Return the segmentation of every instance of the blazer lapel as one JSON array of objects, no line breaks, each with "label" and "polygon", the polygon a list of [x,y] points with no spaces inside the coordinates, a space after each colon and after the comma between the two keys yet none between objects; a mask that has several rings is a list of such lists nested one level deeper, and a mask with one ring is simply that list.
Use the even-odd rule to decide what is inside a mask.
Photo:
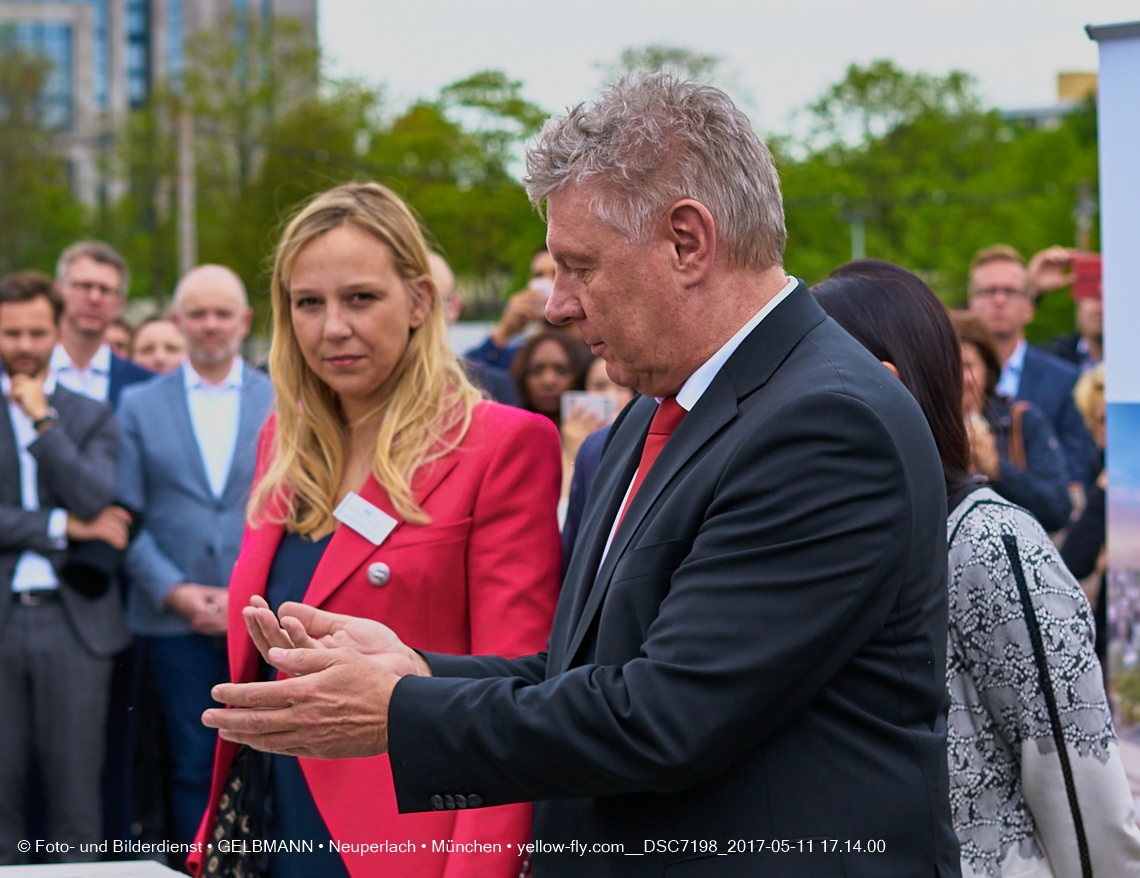
[{"label": "blazer lapel", "polygon": [[18,506],[22,505],[22,498],[19,456],[14,430],[8,412],[8,401],[0,392],[0,474],[3,474],[3,487],[0,493],[6,503]]},{"label": "blazer lapel", "polygon": [[262,523],[256,530],[248,531],[241,555],[242,566],[235,568],[229,584],[229,599],[230,611],[228,617],[230,632],[228,642],[231,673],[235,682],[248,682],[256,679],[258,654],[248,633],[240,611],[249,605],[252,595],[265,596],[269,572],[278,547],[285,533],[285,526],[281,524]]},{"label": "blazer lapel", "polygon": [[[339,525],[334,533],[318,565],[303,601],[313,606],[319,606],[377,551],[378,547],[346,525]],[[436,461],[419,472],[413,484],[413,493],[421,506],[458,463],[455,453]],[[370,475],[359,493],[362,498],[396,519],[397,523],[385,541],[391,540],[396,532],[406,524],[393,505],[385,489]]]},{"label": "blazer lapel", "polygon": [[565,670],[564,663],[568,661],[567,650],[591,591],[589,584],[595,581],[607,539],[626,492],[637,468],[641,451],[656,405],[653,401],[640,398],[630,405],[628,415],[614,425],[610,443],[582,514],[582,524],[566,574],[559,607],[549,641],[548,667],[558,674]]},{"label": "blazer lapel", "polygon": [[169,410],[172,421],[173,433],[182,444],[183,452],[193,476],[193,480],[206,498],[214,499],[189,409],[188,393],[185,385],[183,367],[179,367],[170,376],[168,391]]},{"label": "blazer lapel", "polygon": [[[802,281],[741,343],[667,442],[635,496],[599,569],[577,564],[577,551],[567,576],[567,582],[592,582],[580,614],[573,623],[573,634],[559,664],[559,670],[564,672],[573,660],[601,606],[615,568],[656,501],[690,458],[737,416],[739,401],[766,383],[808,331],[828,318]],[[619,505],[633,476],[655,408],[652,400],[640,413],[644,422],[638,434],[639,439],[622,473],[608,489],[617,492]],[[600,517],[602,547],[609,533],[617,508],[607,516]],[[602,510],[592,503],[583,515],[592,515]],[[591,559],[600,557],[601,549],[591,553]]]},{"label": "blazer lapel", "polygon": [[[737,415],[737,398],[729,383],[714,380],[691,411],[687,414],[663,448],[633,499],[594,580],[563,659],[566,668],[573,659],[602,603],[616,565],[626,551],[649,511],[663,491],[694,454]],[[620,488],[619,504],[632,477],[633,472]],[[636,451],[639,459],[644,436]],[[613,515],[607,519],[612,528]]]},{"label": "blazer lapel", "polygon": [[[250,386],[252,368],[247,363],[243,368],[244,375],[239,406],[239,420],[234,452],[222,495],[223,499],[230,503],[249,493],[252,468],[256,455],[258,438],[265,419],[265,409]],[[248,461],[248,468],[240,465],[244,461]]]}]

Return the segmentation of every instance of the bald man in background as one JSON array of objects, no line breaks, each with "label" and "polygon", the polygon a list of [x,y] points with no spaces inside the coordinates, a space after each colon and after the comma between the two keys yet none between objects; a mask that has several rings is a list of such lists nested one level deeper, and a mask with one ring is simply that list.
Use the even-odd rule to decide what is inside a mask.
[{"label": "bald man in background", "polygon": [[[506,370],[461,356],[460,361],[463,365],[469,379],[481,389],[485,391],[493,401],[512,406],[519,406],[518,392],[510,375]],[[431,272],[445,317],[449,325],[458,320],[462,307],[462,301],[456,291],[455,277],[447,261],[437,253],[429,252]]]},{"label": "bald man in background", "polygon": [[211,705],[210,687],[229,678],[225,640],[228,580],[240,549],[247,501],[253,479],[259,431],[273,404],[272,384],[263,373],[244,364],[239,350],[253,320],[244,286],[236,274],[223,266],[203,265],[189,272],[177,285],[171,317],[185,337],[189,357],[182,366],[143,385],[125,389],[118,410],[121,434],[118,498],[127,507],[142,513],[144,525],[127,554],[126,565],[131,584],[127,619],[156,680],[173,762],[172,797],[178,840],[192,841],[208,799],[216,735],[199,721],[202,711]]}]

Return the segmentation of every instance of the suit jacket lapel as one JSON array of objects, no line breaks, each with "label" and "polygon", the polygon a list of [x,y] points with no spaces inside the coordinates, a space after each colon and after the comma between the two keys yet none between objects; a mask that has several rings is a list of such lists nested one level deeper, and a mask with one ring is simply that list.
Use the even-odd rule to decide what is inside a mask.
[{"label": "suit jacket lapel", "polygon": [[582,524],[567,571],[549,643],[548,667],[551,675],[565,671],[564,663],[569,661],[566,651],[591,590],[584,585],[594,581],[611,528],[637,467],[640,455],[656,405],[653,400],[640,398],[631,404],[628,413],[613,426],[608,448],[582,514]]},{"label": "suit jacket lapel", "polygon": [[243,368],[244,374],[239,405],[238,426],[234,452],[222,495],[224,500],[231,502],[237,498],[230,495],[248,494],[250,489],[250,472],[238,464],[245,459],[252,462],[256,454],[258,437],[265,418],[265,409],[250,386],[253,368],[246,364]]},{"label": "suit jacket lapel", "polygon": [[[613,572],[656,500],[693,455],[738,415],[738,402],[766,383],[807,332],[827,318],[804,284],[800,284],[745,338],[668,441],[643,482],[616,534],[600,570],[595,566],[602,550],[591,544],[588,559],[580,559],[577,545],[567,575],[566,585],[577,583],[579,592],[588,594],[582,602],[582,611],[571,620],[573,634],[558,665],[559,672],[567,670],[601,606]],[[639,438],[635,445],[626,438],[627,459],[620,480],[614,471],[614,483],[606,489],[618,492],[619,505],[636,468],[656,405],[651,401],[643,405],[636,428],[631,418],[619,431],[627,434],[636,429]],[[603,548],[616,513],[611,493],[601,519],[600,537]],[[598,504],[589,504],[583,516],[596,516],[603,511]]]},{"label": "suit jacket lapel", "polygon": [[[601,605],[616,566],[656,500],[685,464],[707,441],[737,415],[736,396],[728,382],[714,382],[679,425],[662,450],[642,483],[618,529],[594,580],[563,659],[566,668],[573,659]],[[644,441],[643,437],[636,450],[629,478],[620,486],[619,505],[636,468]],[[617,510],[607,518],[607,537]]]},{"label": "suit jacket lapel", "polygon": [[[340,525],[334,533],[318,565],[303,601],[313,606],[319,606],[377,551],[377,546],[346,525]],[[458,463],[455,453],[434,462],[417,474],[413,487],[414,495],[421,506]],[[393,505],[385,489],[370,475],[359,493],[361,497],[397,520],[397,524],[386,539],[390,540],[406,523]]]},{"label": "suit jacket lapel", "polygon": [[173,428],[172,432],[182,444],[183,453],[199,489],[208,499],[214,499],[189,409],[188,393],[186,389],[183,368],[179,367],[164,380],[169,381],[167,396]]},{"label": "suit jacket lapel", "polygon": [[3,489],[2,494],[6,503],[18,506],[22,505],[22,495],[19,456],[14,430],[8,411],[8,400],[0,395],[0,474],[3,474]]}]

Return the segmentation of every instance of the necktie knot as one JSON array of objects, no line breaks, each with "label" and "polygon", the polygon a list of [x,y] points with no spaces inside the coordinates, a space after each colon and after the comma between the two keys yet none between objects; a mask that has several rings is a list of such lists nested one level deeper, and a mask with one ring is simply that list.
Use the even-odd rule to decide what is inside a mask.
[{"label": "necktie knot", "polygon": [[649,433],[656,435],[671,435],[687,413],[673,397],[662,400],[651,422]]}]

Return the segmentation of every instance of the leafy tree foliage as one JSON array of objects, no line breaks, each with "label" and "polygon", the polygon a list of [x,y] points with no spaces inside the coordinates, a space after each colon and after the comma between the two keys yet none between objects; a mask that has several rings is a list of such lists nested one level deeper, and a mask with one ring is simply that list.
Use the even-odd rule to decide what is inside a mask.
[{"label": "leafy tree foliage", "polygon": [[[116,163],[108,168],[123,196],[87,216],[69,197],[64,165],[54,155],[36,100],[46,71],[37,60],[6,51],[0,66],[0,267],[50,267],[61,247],[82,234],[97,234],[120,246],[133,266],[133,294],[166,298],[175,284],[175,120],[185,107],[194,113],[199,258],[230,265],[244,278],[265,328],[268,263],[283,223],[307,197],[343,181],[376,179],[392,187],[413,205],[430,237],[469,288],[477,287],[485,301],[469,303],[469,316],[490,316],[504,294],[518,288],[546,230],[518,181],[521,144],[539,129],[547,113],[526,99],[522,84],[497,71],[479,71],[394,115],[386,115],[383,90],[358,82],[321,79],[317,56],[295,24],[231,23],[191,44],[186,79],[175,89],[159,89],[116,136]],[[1054,243],[1074,243],[1074,206],[1097,190],[1096,119],[1092,101],[1049,130],[1010,120],[983,106],[971,76],[957,71],[941,77],[905,71],[887,60],[855,67],[806,108],[811,130],[801,142],[770,138],[782,179],[789,231],[788,270],[814,283],[851,257],[852,226],[865,229],[865,255],[894,261],[921,274],[950,305],[964,301],[968,263],[976,249],[1000,241],[1030,253]],[[705,80],[721,78],[723,59],[677,47],[653,45],[624,51],[609,74],[665,69]],[[1056,294],[1043,304],[1031,333],[1039,338],[1070,329],[1073,312],[1066,295]]]}]

